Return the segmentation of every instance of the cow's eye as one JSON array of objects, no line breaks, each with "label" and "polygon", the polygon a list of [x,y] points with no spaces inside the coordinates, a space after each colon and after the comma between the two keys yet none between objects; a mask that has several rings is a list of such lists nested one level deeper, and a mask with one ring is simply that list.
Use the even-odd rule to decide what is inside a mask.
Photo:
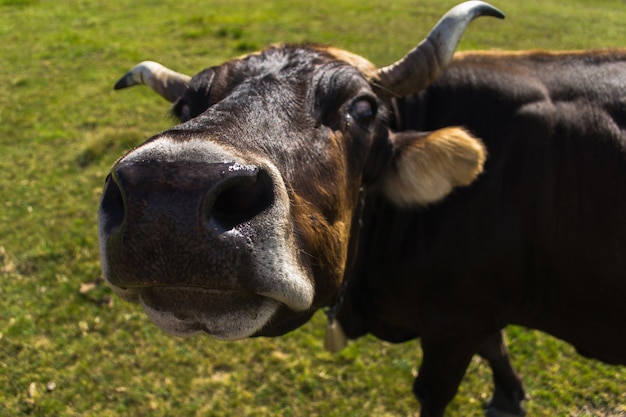
[{"label": "cow's eye", "polygon": [[365,129],[369,129],[375,118],[376,114],[376,104],[371,100],[365,98],[361,98],[354,101],[350,109],[350,115],[353,120],[360,126]]},{"label": "cow's eye", "polygon": [[191,110],[189,106],[184,99],[180,98],[173,104],[172,111],[174,117],[178,118],[181,122],[185,122],[189,120],[191,115]]},{"label": "cow's eye", "polygon": [[189,106],[187,105],[183,105],[180,112],[180,118],[182,122],[184,122],[188,121],[191,117],[191,111]]}]

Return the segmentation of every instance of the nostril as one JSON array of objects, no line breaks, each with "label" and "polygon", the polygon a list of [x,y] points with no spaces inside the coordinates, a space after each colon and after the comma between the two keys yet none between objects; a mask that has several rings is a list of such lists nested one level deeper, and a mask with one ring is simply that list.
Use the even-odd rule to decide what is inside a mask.
[{"label": "nostril", "polygon": [[106,181],[100,205],[99,214],[99,221],[101,229],[105,234],[110,235],[117,227],[121,226],[124,221],[125,215],[125,211],[124,202],[121,190],[111,176],[109,176]]},{"label": "nostril", "polygon": [[256,176],[240,176],[234,177],[222,184],[212,206],[209,211],[210,217],[226,230],[229,230],[240,224],[244,223],[252,219],[274,204],[274,197],[273,184],[270,175],[261,169]]}]

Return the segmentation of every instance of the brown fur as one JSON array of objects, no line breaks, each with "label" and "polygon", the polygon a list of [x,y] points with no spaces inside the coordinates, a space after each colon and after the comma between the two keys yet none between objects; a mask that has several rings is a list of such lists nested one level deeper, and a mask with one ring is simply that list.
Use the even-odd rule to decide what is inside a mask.
[{"label": "brown fur", "polygon": [[394,141],[399,153],[395,159],[394,168],[386,175],[383,187],[386,196],[399,205],[422,205],[435,202],[446,196],[454,187],[469,185],[482,171],[487,154],[484,145],[477,139],[461,128],[454,127],[437,130],[425,136],[413,133],[400,133],[395,136]]},{"label": "brown fur", "polygon": [[360,56],[344,50],[338,48],[332,47],[320,47],[320,49],[327,52],[331,55],[338,60],[343,61],[351,65],[356,68],[364,75],[366,79],[371,80],[376,77],[377,69],[370,61]]},{"label": "brown fur", "polygon": [[466,58],[485,56],[491,59],[500,57],[504,58],[517,57],[522,57],[543,56],[547,57],[570,56],[589,56],[608,57],[613,56],[617,53],[622,54],[626,53],[626,49],[608,49],[586,50],[570,50],[556,51],[540,50],[535,50],[508,51],[496,50],[470,51],[463,51],[455,53],[454,58],[456,60],[462,60]]},{"label": "brown fur", "polygon": [[356,188],[349,184],[349,177],[344,160],[345,148],[345,138],[341,132],[335,132],[330,143],[337,145],[326,148],[327,159],[331,161],[332,169],[311,173],[313,177],[299,178],[289,192],[296,236],[299,240],[304,264],[310,265],[314,275],[335,279],[318,280],[316,294],[334,294],[340,285],[346,263],[348,247],[345,243],[349,241],[352,216],[357,197],[354,193],[337,193],[337,190],[352,190]]}]

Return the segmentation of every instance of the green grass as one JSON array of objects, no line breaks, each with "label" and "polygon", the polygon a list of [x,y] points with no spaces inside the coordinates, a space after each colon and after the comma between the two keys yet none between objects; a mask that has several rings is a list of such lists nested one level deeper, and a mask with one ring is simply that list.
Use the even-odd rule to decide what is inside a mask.
[{"label": "green grass", "polygon": [[[355,342],[337,356],[322,351],[323,316],[319,315],[302,328],[280,339],[256,339],[227,344],[202,337],[183,339],[169,337],[152,325],[138,307],[120,301],[101,283],[95,214],[107,170],[117,157],[149,136],[172,125],[166,102],[143,88],[112,92],[114,81],[137,62],[149,58],[188,74],[273,42],[313,41],[333,44],[359,53],[382,65],[394,61],[415,45],[454,1],[424,0],[332,0],[259,1],[245,0],[139,0],[124,2],[97,0],[0,0],[0,348],[0,416],[414,416],[419,408],[409,390],[421,355],[417,341],[394,346],[368,337]],[[515,365],[522,373],[532,401],[527,405],[532,416],[626,416],[626,369],[582,359],[570,347],[544,335],[514,327],[507,334]],[[626,45],[626,4],[620,0],[523,1],[504,0],[493,2],[509,15],[505,21],[484,19],[472,24],[460,49],[493,48],[500,49],[612,47]],[[490,374],[484,361],[474,360],[448,415],[478,417],[491,389]]]}]

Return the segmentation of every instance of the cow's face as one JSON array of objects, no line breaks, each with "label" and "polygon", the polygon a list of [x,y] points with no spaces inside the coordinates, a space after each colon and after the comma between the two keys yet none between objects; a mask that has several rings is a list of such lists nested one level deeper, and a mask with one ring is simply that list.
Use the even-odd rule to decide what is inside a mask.
[{"label": "cow's face", "polygon": [[222,339],[281,334],[302,324],[320,307],[329,303],[342,283],[352,225],[362,186],[381,191],[398,204],[428,203],[444,196],[453,186],[469,183],[481,170],[485,154],[481,144],[459,128],[426,134],[412,133],[390,134],[386,126],[387,105],[371,88],[378,82],[375,68],[364,59],[335,49],[310,46],[279,46],[206,70],[192,78],[178,78],[185,94],[175,100],[174,111],[183,123],[154,137],[116,162],[106,183],[99,213],[100,243],[104,276],[116,293],[126,299],[140,302],[151,319],[165,331],[186,336],[202,331]]},{"label": "cow's face", "polygon": [[157,324],[173,333],[186,334],[202,330],[221,338],[247,337],[270,325],[266,331],[306,320],[317,307],[327,302],[341,283],[351,222],[367,156],[374,140],[388,143],[381,105],[361,72],[325,51],[287,47],[272,49],[204,71],[192,79],[188,91],[174,107],[179,116],[190,120],[155,137],[116,162],[106,186],[101,209],[102,252],[106,278],[122,297],[139,301]]}]

